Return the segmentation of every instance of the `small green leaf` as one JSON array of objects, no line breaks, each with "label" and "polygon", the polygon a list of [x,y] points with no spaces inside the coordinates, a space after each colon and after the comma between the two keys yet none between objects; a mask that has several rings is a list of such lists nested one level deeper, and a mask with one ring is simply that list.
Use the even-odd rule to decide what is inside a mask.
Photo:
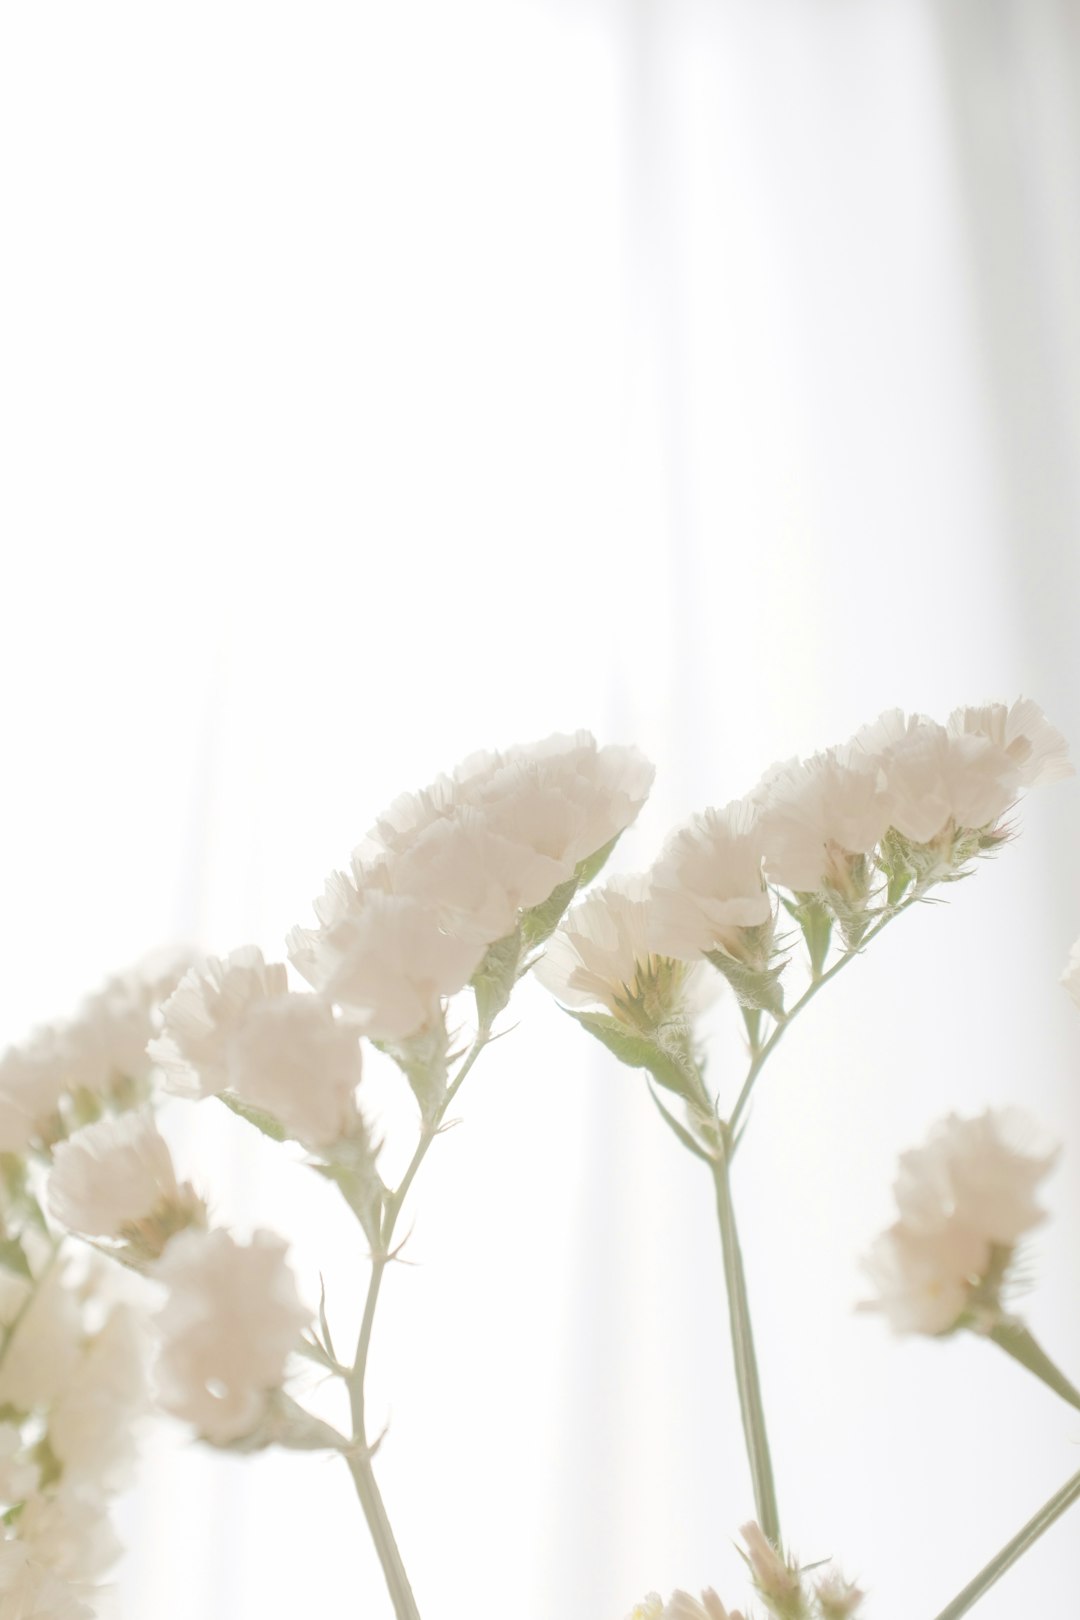
[{"label": "small green leaf", "polygon": [[721,951],[707,952],[707,959],[721,972],[731,985],[741,1006],[745,1008],[765,1010],[778,1019],[784,1018],[783,991],[779,981],[787,961],[766,969],[754,969]]},{"label": "small green leaf", "polygon": [[476,998],[478,1023],[482,1029],[489,1029],[497,1015],[507,1006],[516,981],[523,951],[522,929],[518,928],[511,934],[493,943],[488,949],[471,982]]},{"label": "small green leaf", "polygon": [[230,1092],[218,1093],[221,1102],[236,1115],[251,1124],[263,1134],[275,1142],[281,1142],[287,1139],[287,1134],[283,1126],[272,1115],[249,1104]]},{"label": "small green leaf", "polygon": [[584,888],[600,874],[617,844],[622,834],[618,834],[598,850],[578,863],[575,875],[578,889]]},{"label": "small green leaf", "polygon": [[563,1009],[622,1062],[628,1066],[647,1070],[660,1085],[691,1101],[700,1102],[700,1088],[694,1070],[674,1053],[643,1033],[630,1029],[609,1015],[579,1012]]},{"label": "small green leaf", "polygon": [[535,907],[523,911],[520,925],[522,938],[527,949],[531,949],[545,942],[555,930],[572,901],[578,889],[578,879],[576,873],[573,877],[555,888],[547,899]]}]

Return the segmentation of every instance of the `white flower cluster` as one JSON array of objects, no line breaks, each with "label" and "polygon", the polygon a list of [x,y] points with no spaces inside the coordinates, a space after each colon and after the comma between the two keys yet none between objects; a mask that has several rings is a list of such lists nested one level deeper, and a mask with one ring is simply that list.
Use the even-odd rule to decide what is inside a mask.
[{"label": "white flower cluster", "polygon": [[934,1128],[925,1146],[902,1154],[894,1188],[900,1217],[875,1243],[864,1265],[878,1293],[864,1308],[881,1311],[897,1333],[944,1334],[966,1323],[988,1331],[1002,1318],[1001,1290],[1019,1240],[1045,1218],[1034,1193],[1055,1162],[1056,1151],[1023,1147],[1035,1134],[1030,1121],[1016,1110],[990,1111],[970,1120],[952,1114]]},{"label": "white flower cluster", "polygon": [[[834,1566],[826,1569],[812,1581],[797,1564],[778,1553],[754,1521],[743,1526],[741,1533],[746,1544],[745,1558],[755,1590],[775,1620],[855,1620],[865,1593],[846,1580]],[[745,1620],[741,1610],[727,1610],[713,1589],[704,1589],[699,1599],[682,1590],[676,1590],[665,1605],[658,1593],[651,1593],[631,1611],[626,1620]]]},{"label": "white flower cluster", "polygon": [[130,1107],[148,1097],[153,1065],[146,1046],[160,1029],[160,1009],[191,962],[190,954],[164,953],[149,958],[130,972],[114,977],[87,999],[72,1018],[40,1030],[21,1046],[8,1049],[0,1059],[0,1153],[21,1154],[32,1148],[48,1147],[71,1130],[95,1118],[107,1107]]},{"label": "white flower cluster", "polygon": [[820,973],[835,922],[849,948],[858,945],[871,925],[900,903],[960,874],[974,856],[994,850],[1009,834],[1004,819],[1022,790],[1070,774],[1065,741],[1032,701],[1014,703],[956,709],[945,724],[891,710],[839,748],[772,768],[745,799],[698,814],[672,834],[653,867],[640,877],[607,885],[568,913],[539,976],[567,1007],[597,1006],[635,1027],[666,1024],[684,1012],[688,979],[675,965],[708,960],[727,976],[744,1006],[782,1013],[775,928],[782,904],[797,919],[810,945],[812,970]]},{"label": "white flower cluster", "polygon": [[0,1322],[4,1330],[0,1360],[0,1404],[6,1416],[0,1426],[0,1620],[40,1616],[42,1620],[82,1620],[92,1614],[97,1584],[120,1552],[108,1519],[109,1497],[127,1482],[135,1454],[136,1424],[146,1405],[142,1329],[131,1307],[115,1302],[96,1331],[89,1325],[96,1305],[92,1275],[75,1276],[39,1231],[35,1242],[28,1231],[19,1245],[21,1271],[4,1270],[0,1294]]},{"label": "white flower cluster", "polygon": [[319,924],[315,930],[294,929],[289,940],[291,960],[306,980],[346,1012],[372,1040],[403,1043],[441,1022],[443,1001],[465,987],[480,967],[489,947],[513,934],[523,919],[531,919],[525,945],[551,930],[538,911],[560,896],[559,911],[638,813],[650,789],[654,769],[635,748],[599,747],[587,732],[475,757],[421,791],[397,800],[355,852],[349,874],[333,874],[315,908]]}]

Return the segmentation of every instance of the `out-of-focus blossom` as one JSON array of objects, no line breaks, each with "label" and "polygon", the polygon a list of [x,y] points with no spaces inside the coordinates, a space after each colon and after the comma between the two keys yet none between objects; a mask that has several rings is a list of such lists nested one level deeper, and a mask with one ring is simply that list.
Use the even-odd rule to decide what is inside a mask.
[{"label": "out-of-focus blossom", "polygon": [[271,1114],[292,1137],[317,1150],[351,1133],[358,1124],[355,1094],[362,1072],[357,1032],[336,1018],[330,1005],[319,997],[304,993],[291,993],[253,1004],[231,1043],[228,1071],[231,1089],[243,1100]]},{"label": "out-of-focus blossom", "polygon": [[1080,938],[1071,947],[1065,969],[1061,976],[1061,982],[1065,987],[1074,1002],[1080,1005]]},{"label": "out-of-focus blossom", "polygon": [[1055,1150],[1028,1151],[1018,1144],[1035,1134],[1029,1121],[1015,1110],[989,1111],[972,1120],[951,1115],[935,1127],[925,1147],[902,1154],[895,1188],[900,1219],[876,1241],[864,1265],[878,1296],[864,1308],[882,1311],[895,1331],[937,1335],[954,1329],[969,1313],[990,1326],[1000,1313],[999,1291],[1017,1242],[1045,1217],[1035,1198],[1036,1188],[1055,1162]]},{"label": "out-of-focus blossom", "polygon": [[146,1337],[142,1322],[128,1305],[114,1304],[101,1330],[89,1338],[48,1416],[49,1448],[62,1466],[65,1480],[98,1488],[118,1489],[127,1482],[136,1455],[137,1421],[147,1406]]},{"label": "out-of-focus blossom", "polygon": [[12,1535],[0,1541],[0,1620],[93,1620],[92,1610],[83,1599],[85,1593],[58,1577],[53,1571],[33,1558],[25,1542]]},{"label": "out-of-focus blossom", "polygon": [[857,1614],[865,1596],[864,1592],[853,1583],[847,1581],[839,1571],[830,1568],[817,1581],[814,1588],[821,1620],[849,1620]]},{"label": "out-of-focus blossom", "polygon": [[889,824],[913,843],[926,846],[945,836],[993,828],[1017,797],[1021,781],[1019,767],[1006,750],[984,735],[951,731],[922,715],[906,717],[899,711],[889,711],[857,734],[851,745],[852,757],[866,756],[880,766],[889,803]]},{"label": "out-of-focus blossom", "polygon": [[1009,707],[1002,703],[958,708],[949,716],[948,729],[956,735],[975,735],[987,738],[1007,753],[1017,767],[1020,785],[1029,788],[1069,777],[1076,773],[1068,758],[1068,744],[1065,738],[1048,720],[1038,705],[1029,699],[1020,698]]},{"label": "out-of-focus blossom", "polygon": [[288,938],[290,959],[303,977],[330,1000],[346,1009],[363,1032],[375,1040],[398,1041],[441,1019],[441,999],[461,991],[483,959],[484,944],[453,937],[440,928],[437,915],[411,898],[371,891],[319,930],[294,929]]},{"label": "out-of-focus blossom", "polygon": [[204,969],[189,969],[162,1008],[163,1034],[149,1043],[149,1055],[162,1066],[169,1090],[187,1097],[205,1097],[226,1090],[229,1085],[229,1059],[232,1040],[243,1025],[254,1003],[287,993],[287,972],[284,964],[267,964],[257,946],[244,946],[222,959],[210,958]]},{"label": "out-of-focus blossom", "polygon": [[159,1401],[165,1409],[188,1422],[206,1439],[222,1445],[253,1432],[265,1410],[268,1395],[282,1385],[286,1363],[311,1315],[299,1300],[292,1274],[285,1262],[286,1245],[271,1233],[259,1231],[246,1246],[221,1229],[204,1232],[190,1230],[173,1239],[154,1271],[169,1294],[156,1319],[161,1341],[157,1367]]},{"label": "out-of-focus blossom", "polygon": [[189,1185],[178,1184],[169,1149],[149,1112],[143,1111],[102,1118],[57,1146],[48,1185],[48,1202],[54,1216],[71,1231],[91,1236],[135,1241],[150,1255],[158,1253],[169,1235],[203,1216],[203,1206]]},{"label": "out-of-focus blossom", "polygon": [[38,1466],[27,1453],[19,1427],[11,1422],[5,1422],[0,1425],[0,1502],[9,1507],[22,1501],[32,1493],[38,1482],[40,1470]]}]

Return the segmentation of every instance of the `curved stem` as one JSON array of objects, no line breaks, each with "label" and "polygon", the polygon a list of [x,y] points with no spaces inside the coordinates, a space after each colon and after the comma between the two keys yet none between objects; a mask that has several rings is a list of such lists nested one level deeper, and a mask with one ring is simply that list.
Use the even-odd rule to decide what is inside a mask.
[{"label": "curved stem", "polygon": [[936,1616],[936,1620],[959,1620],[1055,1521],[1075,1502],[1080,1499],[1080,1473],[1078,1473],[1054,1495],[951,1602]]},{"label": "curved stem", "polygon": [[824,972],[818,975],[782,1019],[777,1022],[765,1043],[752,1045],[752,1060],[736,1103],[728,1122],[733,1135],[732,1152],[735,1146],[734,1135],[738,1122],[749,1100],[758,1075],[787,1030],[801,1011],[805,1008],[821,988],[864,951],[866,947],[897,916],[923,896],[915,893],[890,910],[868,932],[857,946],[846,951]]},{"label": "curved stem", "polygon": [[771,1457],[768,1442],[741,1250],[736,1226],[729,1176],[731,1137],[725,1130],[722,1138],[721,1157],[713,1163],[713,1167],[735,1369],[744,1434],[752,1478],[757,1520],[764,1534],[778,1551],[780,1546],[780,1527]]},{"label": "curved stem", "polygon": [[387,1199],[382,1221],[380,1250],[372,1256],[372,1267],[353,1364],[345,1380],[349,1395],[354,1440],[359,1450],[348,1460],[357,1493],[381,1564],[398,1620],[420,1620],[419,1612],[375,1477],[368,1443],[365,1404],[367,1367],[376,1311],[385,1270],[392,1257],[393,1239],[399,1215],[416,1175],[461,1086],[490,1037],[490,1025],[481,1025],[478,1034],[431,1120],[424,1123],[415,1151],[398,1187]]}]

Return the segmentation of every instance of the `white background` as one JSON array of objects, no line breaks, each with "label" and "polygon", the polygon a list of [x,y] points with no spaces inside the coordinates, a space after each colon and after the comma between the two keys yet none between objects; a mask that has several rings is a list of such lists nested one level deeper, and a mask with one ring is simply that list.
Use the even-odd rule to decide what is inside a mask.
[{"label": "white background", "polygon": [[[273,950],[384,804],[473,749],[580,727],[642,746],[659,765],[656,794],[617,864],[645,865],[674,820],[743,793],[772,760],[837,741],[889,704],[930,711],[1027,692],[1078,742],[1076,433],[1080,411],[1080,13],[1054,0],[711,0],[412,0],[412,4],[44,3],[0,9],[0,457],[3,827],[0,1033],[15,1040],[152,944],[182,937],[222,952],[251,939]],[[646,1589],[713,1582],[733,1605],[744,1590],[731,1538],[750,1512],[707,1184],[663,1130],[644,1092],[530,988],[517,1032],[487,1054],[417,1188],[410,1258],[387,1285],[373,1365],[375,1413],[391,1420],[378,1469],[425,1620],[617,1620]],[[1055,982],[1080,920],[1079,786],[1067,782],[1024,807],[1022,839],[939,906],[908,917],[814,1006],[763,1080],[737,1182],[785,1533],[807,1560],[835,1554],[871,1589],[874,1620],[929,1620],[1077,1465],[1080,1420],[985,1344],[892,1342],[879,1322],[855,1316],[857,1257],[888,1218],[894,1159],[947,1110],[1023,1101],[1067,1144],[1047,1226],[1031,1243],[1029,1321],[1068,1371],[1079,1375],[1080,1019]],[[126,1620],[342,1620],[390,1613],[343,1467],[320,1458],[217,1459],[164,1435],[122,1521],[131,1550],[117,1596]],[[363,1249],[326,1189],[236,1131],[185,1114],[176,1138],[224,1216],[286,1230],[310,1298],[322,1266],[343,1341],[356,1325]],[[1077,1528],[1063,1521],[984,1604],[984,1620],[1060,1610]],[[712,1073],[734,1095],[738,1077],[728,1018]]]}]

